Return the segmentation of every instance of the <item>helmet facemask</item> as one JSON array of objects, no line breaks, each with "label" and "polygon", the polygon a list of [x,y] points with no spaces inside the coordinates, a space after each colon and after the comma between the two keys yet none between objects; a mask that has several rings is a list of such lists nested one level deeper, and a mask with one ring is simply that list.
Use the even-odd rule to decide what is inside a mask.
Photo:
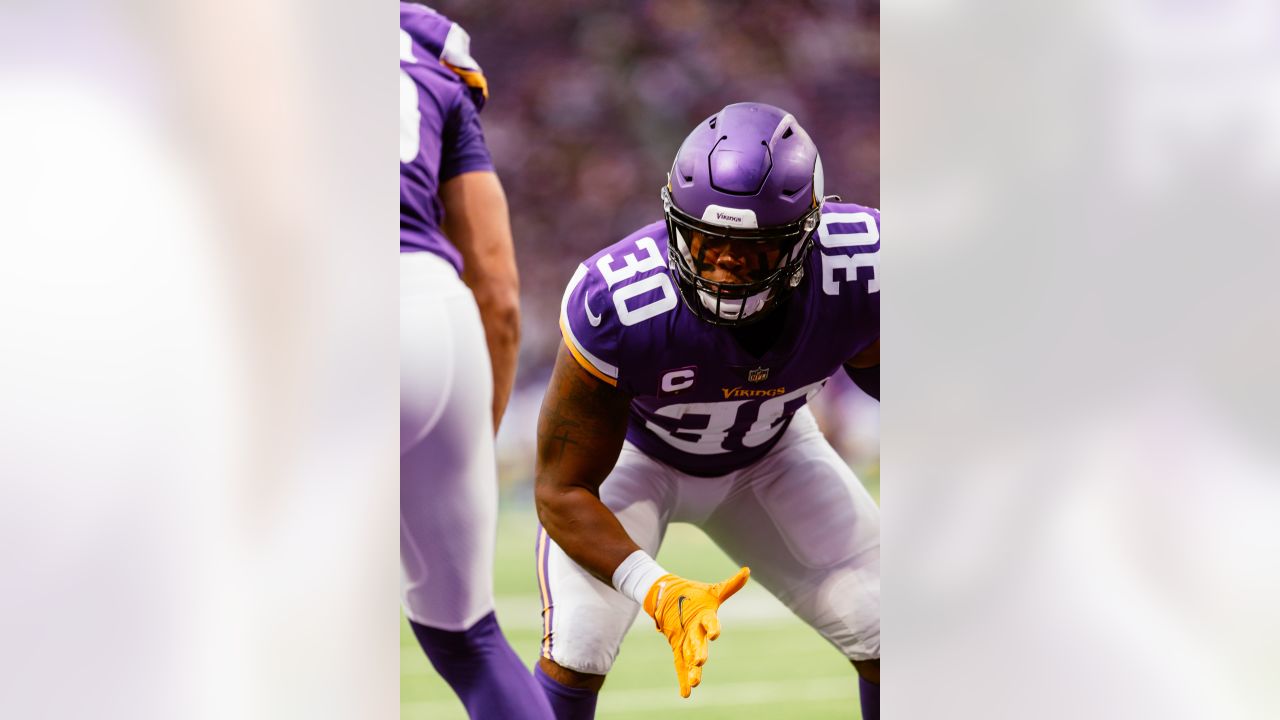
[{"label": "helmet facemask", "polygon": [[[669,263],[687,307],[702,320],[715,325],[740,326],[757,322],[782,303],[803,278],[803,266],[820,218],[820,209],[817,204],[794,223],[766,228],[730,227],[708,222],[684,212],[673,204],[669,190],[664,187],[662,193],[669,240]],[[709,279],[706,275],[717,273],[716,258],[727,249],[739,261],[733,281]]]}]

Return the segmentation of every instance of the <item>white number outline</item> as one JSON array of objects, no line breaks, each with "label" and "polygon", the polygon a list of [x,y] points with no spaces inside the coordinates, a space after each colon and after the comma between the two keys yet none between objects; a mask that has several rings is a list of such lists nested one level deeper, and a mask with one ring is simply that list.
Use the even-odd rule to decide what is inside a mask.
[{"label": "white number outline", "polygon": [[[606,254],[597,261],[596,266],[610,290],[618,283],[632,278],[639,274],[659,269],[664,271],[623,286],[612,294],[612,298],[619,320],[623,325],[631,326],[665,313],[677,307],[680,302],[669,276],[665,271],[665,264],[654,239],[650,237],[642,237],[635,242],[636,249],[645,254],[627,253],[622,256],[622,266],[615,268],[613,254]],[[661,289],[661,296],[636,308],[628,308],[627,301],[640,295]]]},{"label": "white number outline", "polygon": [[[421,150],[421,116],[419,91],[417,85],[405,70],[400,68],[400,105],[399,109],[400,119],[400,163],[409,163],[417,158]],[[409,34],[401,28],[400,33],[400,61],[416,64],[417,60],[412,51],[412,40]]]},{"label": "white number outline", "polygon": [[[665,313],[675,308],[679,303],[669,277],[666,273],[659,273],[622,287],[612,296],[619,320],[625,325],[631,326]],[[639,295],[658,289],[662,289],[662,297],[631,310],[625,302]]]},{"label": "white number outline", "polygon": [[[818,233],[820,246],[828,248],[865,247],[876,245],[880,239],[879,229],[873,216],[865,212],[823,214]],[[872,267],[872,277],[867,281],[866,290],[868,294],[878,294],[880,287],[878,276],[878,251],[848,255],[821,253],[823,292],[832,296],[840,294],[840,281],[836,279],[836,271],[843,270],[845,274],[844,281],[852,282],[857,280],[857,269],[861,267]],[[830,225],[864,223],[865,230],[860,232],[830,233]]]},{"label": "white number outline", "polygon": [[674,404],[655,409],[655,414],[678,420],[687,414],[692,414],[707,417],[707,427],[700,429],[676,430],[698,435],[698,440],[692,441],[677,437],[674,433],[649,420],[645,422],[646,427],[668,444],[686,453],[698,455],[714,455],[726,452],[723,445],[736,421],[739,407],[749,400],[711,402]]},{"label": "white number outline", "polygon": [[822,278],[823,290],[826,295],[839,295],[841,281],[836,279],[835,274],[837,270],[843,270],[845,274],[844,281],[852,282],[857,280],[857,268],[862,267],[872,267],[872,277],[868,279],[866,286],[867,294],[874,294],[879,292],[880,288],[878,277],[878,251],[871,253],[861,253],[850,255],[834,255],[822,254]]},{"label": "white number outline", "polygon": [[[818,231],[820,244],[825,247],[833,248],[846,247],[858,247],[874,245],[880,241],[880,234],[874,218],[870,213],[862,212],[852,213],[827,213],[822,215],[822,221]],[[853,224],[862,222],[867,230],[862,232],[840,233],[830,233],[830,225],[839,224]]]},{"label": "white number outline", "polygon": [[744,431],[742,442],[745,447],[757,447],[764,444],[776,436],[775,428],[782,417],[786,404],[802,396],[806,398],[806,403],[810,402],[822,389],[828,380],[824,379],[763,401],[758,407],[756,420]]},{"label": "white number outline", "polygon": [[[691,414],[707,418],[707,427],[698,429],[681,428],[671,431],[650,420],[646,420],[645,426],[666,443],[686,453],[700,455],[714,455],[729,452],[724,446],[743,406],[754,400],[734,400],[691,403],[680,403],[663,406],[654,410],[654,414],[677,420]],[[787,404],[802,397],[809,403],[821,390],[828,380],[824,379],[768,399],[761,400],[756,408],[756,418],[739,434],[734,432],[744,447],[752,448],[762,446],[776,437],[781,428],[780,421]],[[697,441],[677,437],[676,432],[698,435]]]},{"label": "white number outline", "polygon": [[646,252],[645,258],[639,258],[633,253],[626,253],[622,258],[624,263],[623,268],[612,269],[613,257],[610,253],[603,256],[597,261],[597,267],[610,289],[618,282],[633,277],[637,274],[659,268],[666,267],[654,239],[649,237],[644,237],[637,240],[635,244],[637,249]]}]

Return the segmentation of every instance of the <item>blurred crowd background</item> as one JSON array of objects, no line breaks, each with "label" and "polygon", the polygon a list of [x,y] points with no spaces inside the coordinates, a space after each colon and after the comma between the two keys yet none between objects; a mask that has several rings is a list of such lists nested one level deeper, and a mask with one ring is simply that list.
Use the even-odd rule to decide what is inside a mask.
[{"label": "blurred crowd background", "polygon": [[[888,343],[881,445],[893,495],[883,503],[883,625],[892,639],[895,678],[883,701],[900,718],[1279,718],[1280,605],[1280,338],[1274,330],[1280,243],[1280,4],[1270,0],[1097,3],[962,3],[951,0],[886,4],[877,34],[874,6],[799,3],[442,3],[471,33],[496,91],[484,118],[514,201],[527,290],[525,385],[538,382],[560,286],[586,251],[657,215],[655,192],[686,128],[746,88],[795,112],[823,149],[832,192],[889,210],[894,238],[884,259],[892,294],[882,316]],[[398,261],[392,166],[396,119],[391,3],[117,0],[12,0],[0,4],[0,280],[0,435],[0,566],[5,567],[0,717],[188,718],[395,718],[400,708],[397,558]],[[579,120],[569,91],[600,97],[589,141],[543,131]],[[872,46],[881,39],[881,134],[860,100],[878,76]],[[564,169],[509,159],[548,148],[580,148]],[[639,74],[667,67],[660,103],[639,101]],[[616,152],[635,153],[617,176],[584,169]],[[530,209],[545,184],[576,193]],[[613,28],[607,43],[585,27]]]},{"label": "blurred crowd background", "polygon": [[[827,193],[879,208],[879,0],[727,0],[719,3],[696,0],[551,0],[518,4],[493,0],[443,0],[432,5],[464,27],[472,37],[472,54],[485,70],[492,94],[481,117],[491,152],[508,194],[522,282],[523,334],[518,384],[500,436],[504,486],[521,488],[531,477],[533,436],[539,404],[559,344],[558,313],[563,287],[580,261],[642,226],[661,218],[659,192],[680,142],[697,123],[731,102],[763,101],[791,111],[814,139],[824,160]],[[824,430],[865,479],[878,479],[878,407],[839,376],[815,405]]]}]

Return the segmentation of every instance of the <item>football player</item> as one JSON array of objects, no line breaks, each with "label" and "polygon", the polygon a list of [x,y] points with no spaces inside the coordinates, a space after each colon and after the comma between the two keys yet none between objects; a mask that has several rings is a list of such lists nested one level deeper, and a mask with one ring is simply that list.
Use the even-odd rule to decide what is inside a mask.
[{"label": "football player", "polygon": [[[790,113],[762,103],[728,105],[698,125],[680,147],[661,194],[666,219],[647,225],[578,265],[563,296],[560,322],[563,340],[539,419],[536,500],[541,525],[537,553],[545,637],[535,674],[560,720],[592,718],[599,690],[640,607],[671,644],[679,691],[685,698],[700,683],[710,641],[719,635],[718,607],[753,577],[850,659],[859,677],[864,718],[879,718],[879,510],[848,466],[824,438],[806,404],[842,368],[871,396],[879,395],[879,211],[824,197],[822,164],[813,141]],[[697,524],[743,569],[714,585],[671,575],[653,559],[671,521]]]},{"label": "football player", "polygon": [[492,571],[496,530],[497,488],[494,435],[513,384],[518,340],[518,282],[505,195],[491,163],[477,115],[488,93],[484,77],[469,55],[469,38],[459,26],[424,6],[400,2],[400,92],[401,552],[403,609],[430,662],[456,692],[472,718],[551,718],[546,699],[502,634],[493,609]]}]

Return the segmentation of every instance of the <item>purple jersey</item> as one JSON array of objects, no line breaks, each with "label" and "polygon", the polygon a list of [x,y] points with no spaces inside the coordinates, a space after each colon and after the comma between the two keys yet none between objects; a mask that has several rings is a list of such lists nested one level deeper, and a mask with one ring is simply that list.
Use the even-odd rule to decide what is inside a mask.
[{"label": "purple jersey", "polygon": [[428,251],[446,258],[461,274],[462,258],[440,229],[444,210],[437,194],[442,183],[464,172],[493,169],[479,121],[476,101],[482,98],[467,83],[484,82],[477,66],[469,59],[467,34],[449,19],[423,6],[400,2],[400,208],[401,252]]},{"label": "purple jersey", "polygon": [[736,341],[730,329],[701,322],[683,303],[668,268],[667,230],[663,221],[648,225],[582,263],[571,279],[562,301],[561,328],[567,347],[589,373],[633,396],[627,439],[647,454],[684,472],[702,476],[721,475],[743,467],[762,457],[779,440],[794,414],[822,389],[830,375],[879,338],[879,211],[852,203],[825,203],[814,247],[807,259],[803,279],[781,311],[786,314],[779,340],[761,356],[753,356]]}]

